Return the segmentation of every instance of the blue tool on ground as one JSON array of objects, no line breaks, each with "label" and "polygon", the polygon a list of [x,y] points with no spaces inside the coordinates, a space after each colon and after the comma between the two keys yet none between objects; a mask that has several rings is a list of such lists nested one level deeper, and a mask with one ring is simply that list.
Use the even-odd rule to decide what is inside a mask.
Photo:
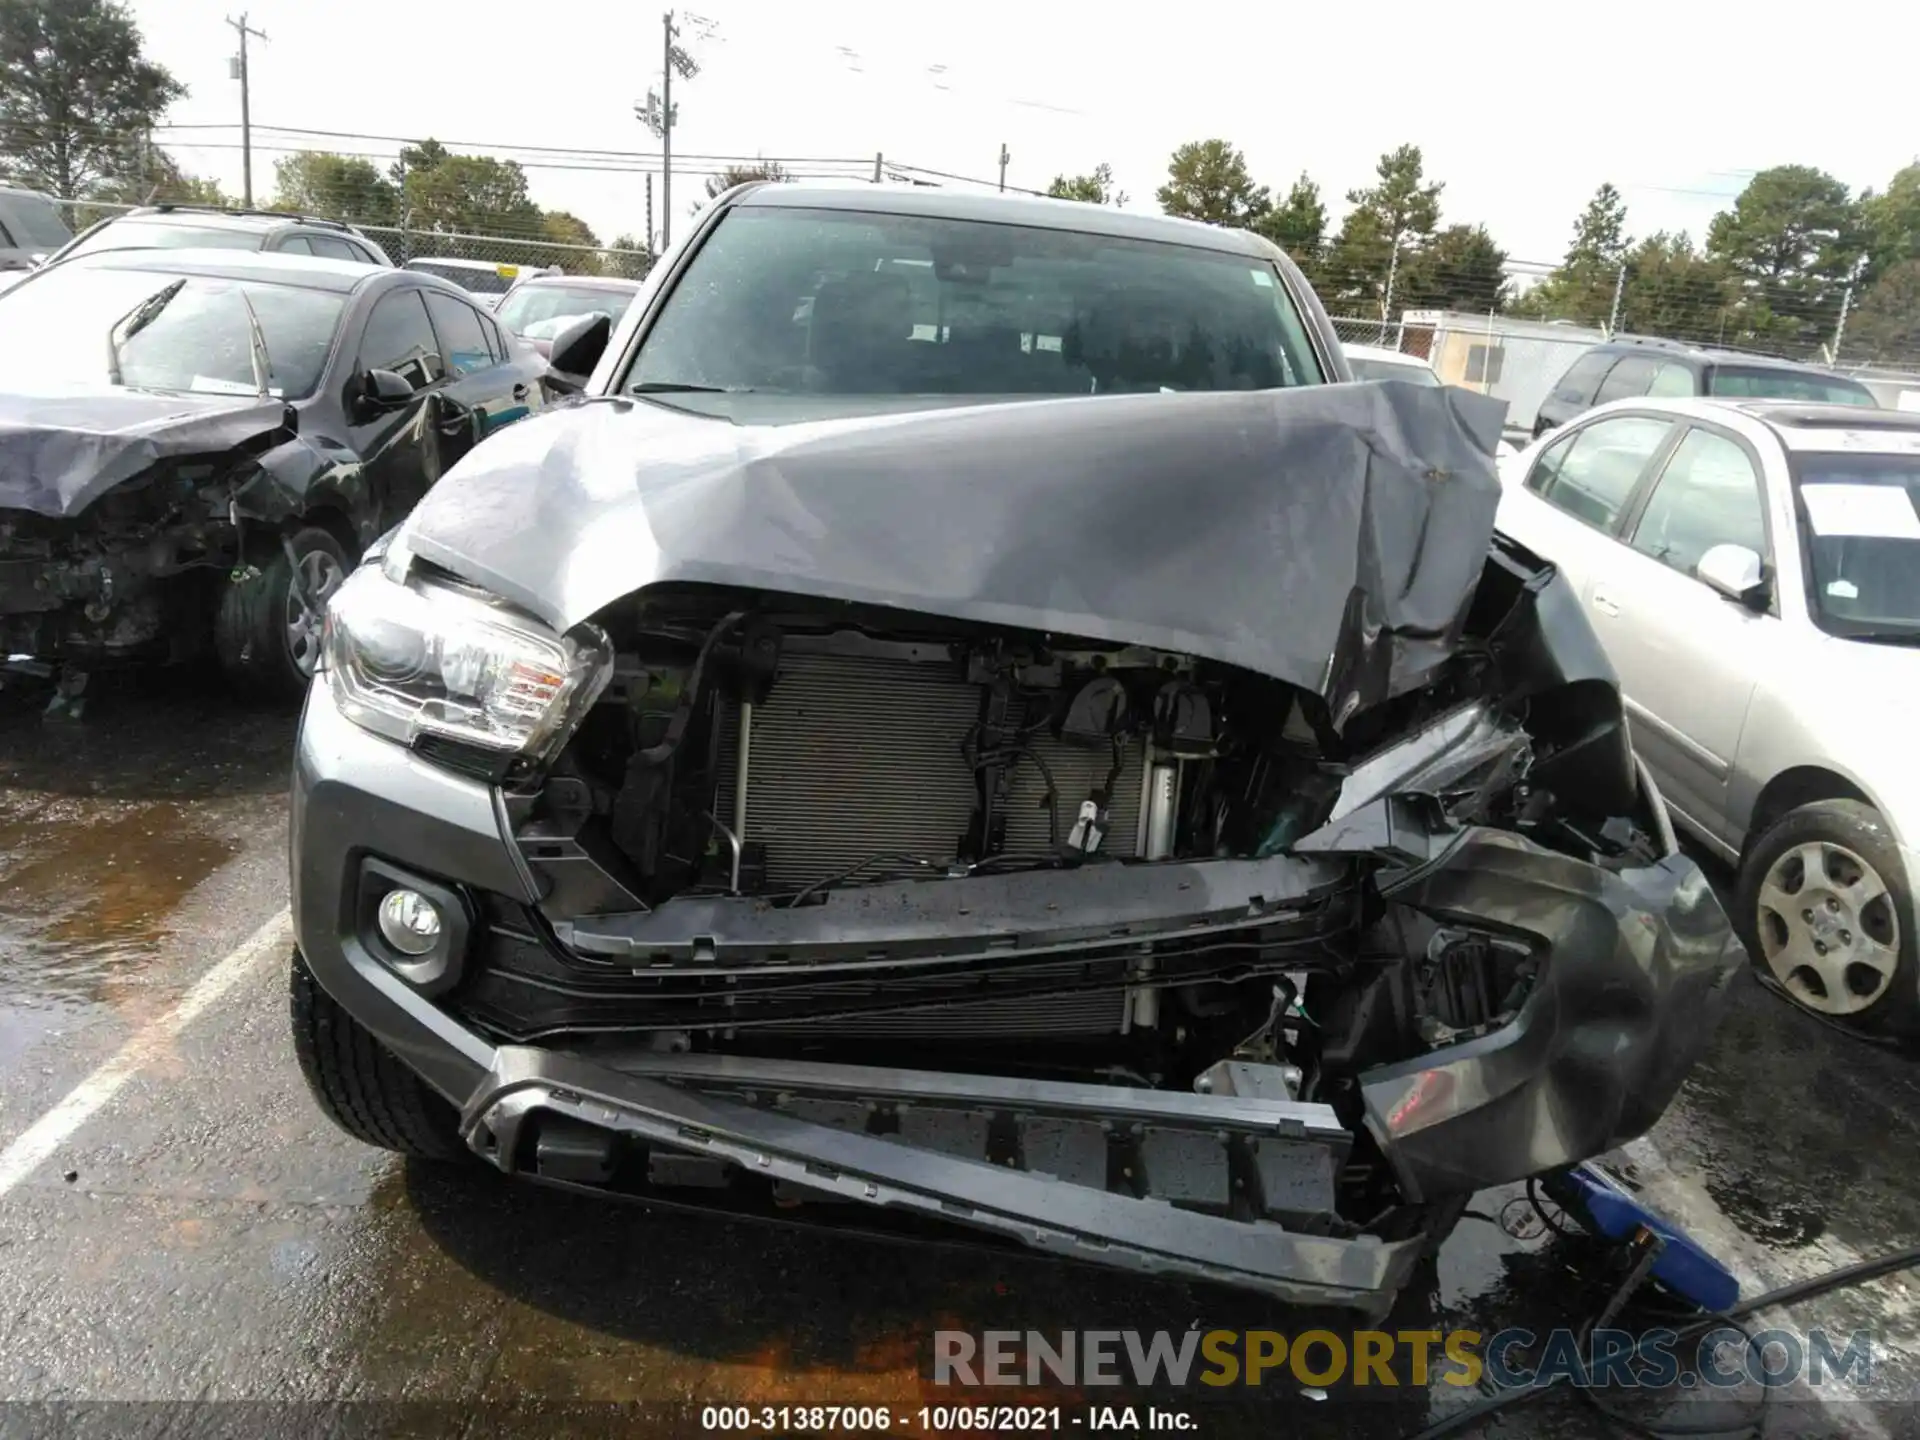
[{"label": "blue tool on ground", "polygon": [[1644,1227],[1664,1242],[1650,1270],[1651,1277],[1672,1292],[1712,1314],[1728,1310],[1739,1300],[1739,1282],[1727,1269],[1669,1219],[1647,1206],[1626,1188],[1592,1163],[1584,1163],[1542,1179],[1542,1190],[1594,1235],[1626,1244]]}]

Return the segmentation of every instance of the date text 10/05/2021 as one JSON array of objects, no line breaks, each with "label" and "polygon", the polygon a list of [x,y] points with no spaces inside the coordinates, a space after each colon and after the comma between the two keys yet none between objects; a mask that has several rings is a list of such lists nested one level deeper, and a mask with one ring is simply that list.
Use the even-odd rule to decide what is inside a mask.
[{"label": "date text 10/05/2021", "polygon": [[1073,1408],[1057,1406],[960,1404],[912,1407],[812,1405],[747,1406],[743,1405],[704,1406],[700,1414],[703,1430],[774,1434],[816,1433],[871,1434],[896,1430],[939,1433],[960,1431],[1054,1433],[1069,1430],[1132,1432],[1193,1432],[1198,1428],[1193,1416],[1182,1410],[1121,1405]]}]

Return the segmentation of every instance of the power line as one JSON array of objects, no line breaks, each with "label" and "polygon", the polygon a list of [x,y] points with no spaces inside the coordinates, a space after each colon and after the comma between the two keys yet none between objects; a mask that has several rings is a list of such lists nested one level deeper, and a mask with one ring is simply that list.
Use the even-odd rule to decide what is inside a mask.
[{"label": "power line", "polygon": [[[873,163],[871,158],[860,160],[806,161],[775,157],[743,156],[687,157],[699,162],[692,166],[676,166],[679,173],[701,176],[723,175],[733,168],[779,164],[792,179],[841,179],[853,181],[868,180]],[[660,173],[658,165],[507,160],[525,170],[601,174],[640,175]],[[317,153],[305,145],[254,142],[253,148],[258,151],[291,155],[323,153],[350,159],[396,161],[402,158],[402,151],[332,150]],[[233,151],[242,148],[237,142],[193,141],[177,147],[189,151]],[[831,170],[823,167],[830,165],[845,167]]]},{"label": "power line", "polygon": [[[263,124],[255,125],[255,130],[280,135],[305,136],[416,147],[429,138],[457,153],[497,150],[575,157],[589,157],[659,161],[662,152],[481,142],[418,135],[406,136]],[[822,164],[871,165],[871,157],[767,156],[763,155],[680,152],[679,158],[742,164],[772,162],[807,165]],[[156,131],[183,129],[232,129],[232,125],[201,124],[192,126],[156,125]]]}]

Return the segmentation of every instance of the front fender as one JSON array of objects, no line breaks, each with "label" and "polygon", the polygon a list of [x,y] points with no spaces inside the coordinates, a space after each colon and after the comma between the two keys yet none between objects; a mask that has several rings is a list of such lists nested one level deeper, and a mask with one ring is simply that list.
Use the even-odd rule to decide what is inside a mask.
[{"label": "front fender", "polygon": [[1676,852],[1646,866],[1611,870],[1540,848],[1508,831],[1466,830],[1446,854],[1388,889],[1389,898],[1435,917],[1531,938],[1545,956],[1538,979],[1513,1020],[1495,1032],[1360,1074],[1365,1122],[1411,1198],[1424,1200],[1470,1192],[1572,1165],[1643,1134],[1658,1120],[1715,1031],[1733,978],[1746,965],[1745,951],[1698,865]]}]

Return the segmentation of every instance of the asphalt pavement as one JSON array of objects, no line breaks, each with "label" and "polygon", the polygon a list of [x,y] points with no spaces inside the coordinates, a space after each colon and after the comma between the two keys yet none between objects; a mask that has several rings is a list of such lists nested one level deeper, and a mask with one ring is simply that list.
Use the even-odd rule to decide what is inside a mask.
[{"label": "asphalt pavement", "polygon": [[[79,721],[42,722],[33,686],[0,689],[0,1433],[288,1433],[303,1417],[348,1432],[566,1435],[626,1424],[695,1432],[704,1404],[889,1404],[904,1412],[963,1399],[930,1383],[935,1330],[1297,1330],[1301,1318],[1247,1295],[1092,1271],[968,1246],[891,1243],[621,1205],[507,1182],[487,1171],[410,1166],[344,1138],[312,1106],[293,1060],[286,1031],[285,786],[294,716],[237,707],[208,675],[183,672],[98,685]],[[1647,1195],[1735,1268],[1751,1293],[1920,1240],[1920,1059],[1863,1043],[1797,1013],[1744,977],[1709,1055],[1657,1131],[1616,1158]],[[1386,1328],[1545,1331],[1590,1315],[1602,1290],[1591,1253],[1543,1231],[1509,1190],[1484,1195]],[[1779,1396],[1766,1434],[1901,1436],[1920,1432],[1920,1283],[1907,1276],[1806,1304],[1778,1322],[1873,1333],[1871,1369],[1841,1387]],[[1069,1394],[1069,1414],[1131,1403],[1189,1414],[1196,1434],[1403,1436],[1474,1397],[1444,1382],[1322,1394],[1270,1373],[1260,1387]],[[1572,1398],[1554,1397],[1484,1433],[1572,1437],[1622,1434]]]}]

